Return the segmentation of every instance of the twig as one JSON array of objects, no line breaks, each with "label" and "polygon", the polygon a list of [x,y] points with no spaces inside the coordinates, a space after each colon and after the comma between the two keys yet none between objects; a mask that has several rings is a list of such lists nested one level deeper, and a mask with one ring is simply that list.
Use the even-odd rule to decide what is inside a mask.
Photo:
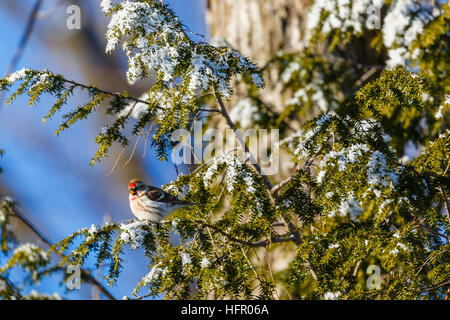
[{"label": "twig", "polygon": [[450,161],[448,161],[447,164],[446,168],[442,174],[441,175],[441,176],[445,176],[447,172],[450,167]]},{"label": "twig", "polygon": [[149,294],[146,294],[142,296],[136,298],[133,300],[141,300],[152,295],[152,293],[147,293]]},{"label": "twig", "polygon": [[[276,185],[272,187],[272,188],[270,191],[271,194],[275,196],[277,196],[278,192],[291,181],[294,177],[294,175],[291,175],[291,176],[282,181]],[[315,159],[321,152],[323,150],[323,146],[320,147],[318,151],[314,154],[314,156],[307,160],[303,166],[302,166],[301,170],[303,170],[311,165]]]},{"label": "twig", "polygon": [[270,191],[272,194],[276,196],[281,189],[285,186],[293,179],[293,175],[291,175],[291,176],[282,181],[273,187]]},{"label": "twig", "polygon": [[450,213],[448,199],[446,194],[444,190],[440,184],[439,186],[439,190],[442,196],[444,203],[444,205],[446,209],[447,214],[447,218],[448,218],[450,224]]},{"label": "twig", "polygon": [[250,157],[250,162],[251,164],[263,179],[269,190],[273,188],[273,185],[268,178],[263,172],[262,169],[251,153],[249,148],[240,134],[236,126],[230,117],[227,111],[221,96],[216,93],[214,88],[214,94],[220,106],[221,112],[225,119],[227,123],[236,135],[238,141],[244,149],[244,150]]},{"label": "twig", "polygon": [[450,284],[450,280],[448,281],[441,282],[441,283],[431,287],[424,289],[421,291],[422,293],[428,291],[436,289]]},{"label": "twig", "polygon": [[222,113],[222,111],[218,109],[214,108],[198,108],[195,110],[209,112],[213,112]]},{"label": "twig", "polygon": [[262,285],[263,281],[253,265],[250,261],[245,252],[243,248],[241,248],[241,250],[250,267],[255,274],[256,278],[257,278],[260,284],[260,286]]},{"label": "twig", "polygon": [[229,241],[241,244],[242,245],[250,247],[264,247],[270,244],[271,243],[277,243],[294,241],[294,240],[291,236],[285,237],[282,236],[278,237],[273,237],[270,239],[265,239],[253,242],[240,239],[235,237],[213,225],[204,222],[199,220],[195,220],[193,221],[199,224],[203,227],[211,229],[221,234],[226,237]]},{"label": "twig", "polygon": [[286,223],[284,222],[276,222],[272,224],[272,227],[283,227],[281,226],[285,227],[286,225]]},{"label": "twig", "polygon": [[145,132],[141,132],[138,136],[138,138],[137,138],[133,148],[129,157],[125,162],[123,166],[124,169],[130,162],[131,162],[132,158],[136,151],[137,146],[140,140],[144,133]]},{"label": "twig", "polygon": [[[94,90],[97,92],[105,94],[111,96],[119,97],[123,97],[124,99],[145,104],[152,106],[152,104],[146,101],[136,98],[130,96],[126,97],[123,96],[123,93],[117,92],[112,92],[97,88],[97,87],[90,86],[79,83],[75,81],[66,79],[65,78],[61,80],[67,83],[69,83],[82,88],[90,90]],[[157,109],[162,110],[166,110],[166,109],[157,105],[153,106]]]},{"label": "twig", "polygon": [[278,56],[274,56],[276,57],[273,57],[262,66],[258,71],[261,72],[265,71],[268,68],[275,62],[279,60],[280,58]]},{"label": "twig", "polygon": [[[269,253],[266,247],[264,247],[265,257],[266,257],[266,261],[268,268],[271,279],[271,280],[274,284],[275,282],[273,274],[271,265],[272,263],[270,258]],[[255,254],[257,255],[256,251],[255,249]]]},{"label": "twig", "polygon": [[358,261],[354,269],[352,276],[355,277],[357,276],[360,269],[362,265],[363,261],[363,259],[362,259]]},{"label": "twig", "polygon": [[[295,240],[296,245],[300,245],[302,242],[302,240],[300,232],[296,229],[295,225],[291,222],[288,223],[288,228],[292,235]],[[314,280],[318,281],[319,283],[319,279],[317,275],[317,274],[311,265],[310,261],[307,259],[305,263],[306,268],[307,267],[311,274]]]},{"label": "twig", "polygon": [[[40,240],[50,247],[52,246],[52,243],[26,218],[21,214],[19,213],[17,209],[11,208],[14,215],[18,218],[34,232]],[[103,293],[107,298],[111,300],[115,300],[114,296],[96,279],[91,275],[89,271],[82,268],[80,268],[80,270],[82,274],[86,279],[89,282]]]},{"label": "twig", "polygon": [[[31,13],[28,19],[26,27],[21,39],[18,47],[9,65],[7,71],[7,75],[13,72],[22,56],[23,52],[32,32],[37,16],[37,14],[44,0],[36,0]],[[4,92],[2,92],[0,98],[0,107],[3,101]]]},{"label": "twig", "polygon": [[150,130],[147,130],[146,136],[144,142],[144,149],[142,157],[145,158],[146,155],[147,145],[148,140],[153,126],[153,121],[149,129]]},{"label": "twig", "polygon": [[22,296],[19,291],[14,284],[2,275],[0,273],[0,280],[4,281],[9,289],[11,290],[16,298],[20,299]]},{"label": "twig", "polygon": [[112,168],[106,175],[108,176],[112,174],[114,172],[118,165],[118,163],[121,158],[127,147],[127,146],[128,145],[124,146],[116,159]]},{"label": "twig", "polygon": [[433,230],[424,224],[423,221],[419,221],[419,223],[418,227],[419,227],[423,230],[433,235],[442,237],[447,240],[448,243],[450,238],[445,235]]},{"label": "twig", "polygon": [[442,251],[440,252],[439,252],[435,255],[433,257],[429,257],[418,269],[418,270],[415,274],[416,277],[423,269],[423,268],[434,260],[440,255],[444,253],[447,253],[447,251]]},{"label": "twig", "polygon": [[366,81],[369,78],[376,72],[377,72],[377,68],[373,67],[372,67],[355,83],[355,87],[360,87],[360,85]]}]

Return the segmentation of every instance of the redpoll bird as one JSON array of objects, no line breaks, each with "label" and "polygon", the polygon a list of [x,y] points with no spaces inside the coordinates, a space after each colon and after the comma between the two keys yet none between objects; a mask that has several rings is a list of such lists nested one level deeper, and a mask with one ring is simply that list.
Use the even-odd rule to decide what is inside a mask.
[{"label": "redpoll bird", "polygon": [[193,205],[197,205],[199,204],[178,200],[175,196],[170,194],[159,188],[145,184],[141,181],[133,178],[128,185],[130,206],[132,212],[139,220],[148,220],[154,222],[159,222],[176,210],[183,207]]}]

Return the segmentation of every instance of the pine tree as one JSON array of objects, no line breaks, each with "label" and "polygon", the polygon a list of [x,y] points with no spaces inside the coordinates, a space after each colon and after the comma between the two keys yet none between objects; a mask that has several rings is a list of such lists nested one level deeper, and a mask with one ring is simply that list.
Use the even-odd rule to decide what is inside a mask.
[{"label": "pine tree", "polygon": [[[10,92],[7,104],[26,94],[32,107],[44,93],[57,99],[42,120],[48,121],[58,112],[64,112],[64,120],[55,131],[58,135],[89,116],[106,102],[110,125],[100,129],[97,137],[98,151],[93,157],[91,166],[105,157],[113,144],[127,145],[155,125],[152,143],[160,160],[166,161],[175,145],[173,136],[181,130],[190,134],[196,120],[202,118],[207,128],[221,128],[214,116],[220,117],[232,131],[237,147],[213,155],[189,173],[163,187],[170,193],[205,206],[184,208],[181,213],[160,224],[137,220],[81,229],[45,250],[33,244],[24,244],[13,249],[14,237],[8,227],[8,218],[14,214],[15,202],[5,196],[0,202],[1,248],[11,258],[0,270],[0,294],[4,298],[53,298],[45,296],[23,296],[8,277],[8,270],[17,265],[31,274],[30,281],[36,281],[68,264],[83,267],[89,255],[95,255],[97,266],[109,262],[108,284],[119,282],[124,248],[141,248],[148,259],[149,272],[137,285],[132,294],[136,297],[163,295],[166,299],[256,299],[444,299],[450,284],[449,224],[449,187],[450,133],[447,126],[450,95],[448,50],[450,9],[448,2],[400,0],[317,0],[308,8],[305,44],[300,51],[279,51],[266,66],[259,67],[225,42],[205,43],[192,40],[187,29],[168,6],[154,0],[113,2],[102,0],[101,7],[110,20],[106,33],[107,53],[114,51],[120,42],[128,60],[127,80],[131,83],[153,76],[155,82],[142,98],[133,97],[126,92],[109,92],[98,87],[79,83],[47,70],[23,69],[1,79],[0,90]],[[281,140],[254,153],[254,144],[242,135],[242,128],[278,129]],[[262,90],[265,76],[275,70],[284,93],[282,105],[273,107]],[[271,161],[279,160],[279,174],[267,175],[259,153],[267,153]],[[67,112],[71,96],[86,91],[89,101]],[[232,107],[234,83],[238,83],[245,93]],[[49,256],[52,252],[62,257],[57,265],[52,265]],[[267,139],[267,131],[255,131],[259,140]],[[180,240],[174,243],[168,237],[176,233]],[[125,129],[128,124],[134,126],[129,135]]]}]

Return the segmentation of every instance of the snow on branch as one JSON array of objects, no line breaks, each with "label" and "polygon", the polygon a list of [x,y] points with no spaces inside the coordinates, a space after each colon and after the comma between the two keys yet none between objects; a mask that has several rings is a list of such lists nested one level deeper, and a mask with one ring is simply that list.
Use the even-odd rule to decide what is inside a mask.
[{"label": "snow on branch", "polygon": [[[336,36],[331,44],[336,45],[341,37],[346,39],[350,35],[361,35],[366,31],[379,29],[382,33],[383,45],[388,51],[387,68],[393,68],[399,65],[407,65],[421,54],[421,48],[415,43],[430,24],[443,16],[446,12],[438,5],[431,5],[428,1],[402,0],[387,1],[383,0],[316,0],[311,8],[307,18],[307,27],[313,39],[319,34],[332,35]],[[382,16],[382,8],[387,8],[387,14]]]},{"label": "snow on branch", "polygon": [[136,80],[149,77],[153,70],[157,81],[167,86],[175,86],[186,89],[188,95],[183,100],[188,102],[192,96],[199,92],[205,91],[213,85],[218,88],[219,93],[225,97],[229,97],[231,90],[228,82],[231,76],[243,73],[250,74],[256,86],[261,87],[263,82],[257,71],[257,66],[234,50],[226,47],[216,47],[203,43],[195,43],[187,35],[183,28],[182,24],[172,10],[157,1],[148,0],[137,2],[127,1],[114,6],[107,0],[102,3],[103,10],[111,16],[106,35],[107,43],[106,52],[111,53],[122,39],[123,41],[123,48],[129,60],[129,68],[127,74],[129,82],[133,84]]},{"label": "snow on branch", "polygon": [[[39,101],[41,94],[49,94],[59,98],[44,118],[44,121],[51,117],[63,107],[77,88],[88,92],[90,101],[63,116],[63,121],[57,131],[59,133],[81,120],[86,118],[101,104],[108,99],[111,106],[106,113],[117,117],[113,123],[102,131],[96,139],[99,148],[91,163],[92,164],[104,157],[113,143],[118,141],[123,147],[129,143],[129,139],[122,132],[130,115],[139,118],[131,133],[136,136],[149,123],[158,118],[160,125],[153,139],[161,160],[166,158],[165,150],[170,147],[167,138],[173,130],[186,127],[190,117],[197,108],[196,99],[198,95],[214,91],[221,97],[228,98],[233,93],[229,82],[235,76],[244,75],[259,89],[264,83],[256,65],[236,51],[228,47],[216,47],[203,42],[194,42],[187,35],[182,24],[171,9],[157,1],[147,0],[143,1],[127,1],[116,3],[109,1],[102,1],[101,5],[106,14],[111,17],[106,34],[107,43],[106,52],[111,53],[121,41],[122,47],[128,58],[127,77],[131,85],[140,79],[155,78],[155,84],[149,89],[145,100],[133,98],[126,93],[113,93],[66,79],[60,75],[54,75],[49,70],[39,71],[23,69],[1,79],[0,90],[9,90],[17,82],[23,82],[8,99],[8,104],[20,95],[28,94],[30,106]],[[134,109],[139,102],[139,117]]]}]

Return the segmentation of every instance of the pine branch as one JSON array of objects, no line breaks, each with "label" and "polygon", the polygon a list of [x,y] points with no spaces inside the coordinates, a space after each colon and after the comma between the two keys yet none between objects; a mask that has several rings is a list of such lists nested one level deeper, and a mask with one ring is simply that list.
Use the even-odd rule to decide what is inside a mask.
[{"label": "pine branch", "polygon": [[[64,78],[63,81],[85,89],[92,90],[92,89],[99,93],[105,94],[109,96],[116,97],[123,97],[123,93],[117,92],[112,92],[100,89],[96,87],[91,86],[82,84],[75,81],[69,80]],[[147,105],[152,106],[149,102],[136,98],[130,96],[126,96],[125,99],[128,100],[132,101],[136,103],[139,102]],[[153,106],[157,109],[161,110],[165,110],[165,108],[163,108],[157,105]]]},{"label": "pine branch", "polygon": [[[288,228],[289,230],[292,234],[295,240],[295,242],[297,246],[301,244],[303,241],[300,232],[291,221],[288,224]],[[314,268],[313,268],[309,259],[307,259],[305,263],[305,265],[309,271],[314,280],[315,280],[318,282],[319,282],[319,278]]]},{"label": "pine branch", "polygon": [[[11,208],[13,211],[15,216],[18,218],[34,232],[40,240],[50,247],[53,245],[36,227],[15,208]],[[86,279],[90,283],[104,294],[108,299],[112,300],[116,300],[114,296],[96,279],[92,276],[88,270],[80,268],[81,273]],[[63,257],[63,255],[59,254],[60,257]]]},{"label": "pine branch", "polygon": [[152,293],[148,293],[142,296],[137,297],[133,300],[142,300],[148,297],[153,295]]},{"label": "pine branch", "polygon": [[438,289],[442,287],[450,284],[450,280],[448,281],[444,281],[438,284],[427,288],[422,290],[421,293],[422,293],[433,290]]},{"label": "pine branch", "polygon": [[233,242],[238,243],[245,246],[254,248],[257,247],[265,247],[273,243],[278,243],[289,242],[296,241],[291,235],[276,237],[272,237],[269,239],[265,239],[253,242],[244,240],[234,237],[228,233],[213,225],[204,222],[199,220],[193,220],[198,224],[199,224],[203,227],[207,227],[221,234],[226,237],[229,241]]},{"label": "pine branch", "polygon": [[256,160],[251,153],[249,148],[240,134],[236,126],[230,117],[227,111],[223,101],[219,94],[218,95],[214,88],[214,94],[219,104],[221,112],[225,119],[227,123],[236,135],[238,141],[243,148],[246,153],[250,155],[250,162],[251,164],[262,178],[269,190],[273,188],[273,184],[270,181],[268,177],[264,174],[262,169]]},{"label": "pine branch", "polygon": [[[274,195],[276,197],[281,189],[285,186],[289,184],[289,183],[295,176],[296,175],[291,175],[291,176],[287,178],[271,188],[270,193]],[[318,155],[322,152],[323,148],[323,146],[321,146],[314,156],[306,161],[301,170],[304,170],[310,166]]]},{"label": "pine branch", "polygon": [[19,289],[10,281],[2,275],[0,273],[0,280],[4,281],[9,289],[12,291],[15,297],[15,298],[20,299],[22,296]]}]

